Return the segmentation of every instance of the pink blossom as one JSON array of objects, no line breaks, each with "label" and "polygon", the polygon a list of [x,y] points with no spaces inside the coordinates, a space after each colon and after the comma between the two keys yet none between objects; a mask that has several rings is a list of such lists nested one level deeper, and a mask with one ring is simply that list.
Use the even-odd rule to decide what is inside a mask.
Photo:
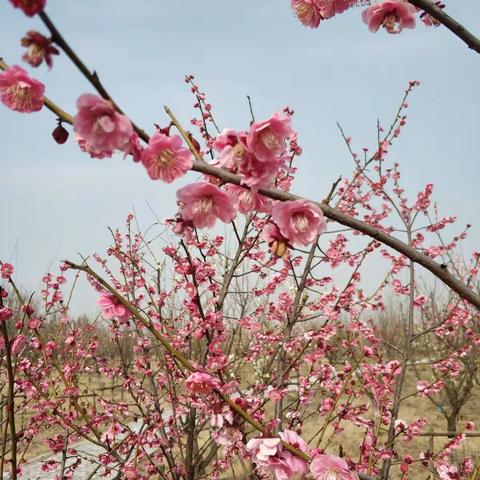
[{"label": "pink blossom", "polygon": [[128,320],[131,315],[127,308],[122,304],[118,300],[114,295],[108,292],[102,292],[100,297],[97,301],[97,303],[102,309],[102,313],[104,318],[108,320],[114,317],[120,320]]},{"label": "pink blossom", "polygon": [[[411,4],[403,0],[386,0],[382,2],[372,5],[362,12],[362,19],[368,26],[370,31],[375,32],[383,25],[387,32],[393,34],[401,32],[403,28],[415,28],[415,22],[416,8]],[[398,29],[394,29],[398,22]]]},{"label": "pink blossom", "polygon": [[268,465],[270,458],[275,456],[281,447],[281,442],[280,438],[254,438],[249,440],[246,446],[247,450],[251,451],[253,459],[255,462],[261,465]]},{"label": "pink blossom", "polygon": [[238,164],[245,153],[245,142],[246,136],[245,132],[239,132],[229,129],[224,129],[216,138],[213,144],[213,148],[221,154],[212,163],[236,172]]},{"label": "pink blossom", "polygon": [[180,203],[182,219],[186,222],[191,222],[193,226],[198,228],[213,227],[217,218],[226,223],[230,222],[235,218],[236,214],[234,207],[234,200],[231,195],[223,191],[215,185],[205,182],[198,182],[185,186],[177,191],[177,197]]},{"label": "pink blossom", "polygon": [[41,110],[44,102],[44,92],[45,88],[42,83],[34,79],[30,78],[25,70],[18,66],[12,66],[0,74],[0,101],[12,110],[25,113],[29,113]]},{"label": "pink blossom", "polygon": [[269,222],[263,229],[260,238],[268,243],[272,253],[276,256],[281,257],[287,254],[288,250],[290,246],[289,242],[280,232],[277,226]]},{"label": "pink blossom", "polygon": [[28,16],[33,16],[38,13],[44,10],[46,4],[46,0],[10,0],[10,1],[14,7],[22,9],[24,13]]},{"label": "pink blossom", "polygon": [[281,154],[285,151],[285,142],[293,133],[289,116],[279,114],[275,113],[271,118],[265,121],[252,124],[246,138],[246,145],[258,159],[265,161],[271,160],[275,156]]},{"label": "pink blossom", "polygon": [[310,465],[310,470],[314,479],[317,480],[358,480],[358,476],[350,470],[347,463],[344,459],[328,454],[322,454],[315,456]]},{"label": "pink blossom", "polygon": [[25,335],[18,335],[13,341],[12,343],[11,350],[12,355],[17,355],[22,351],[25,346],[27,342],[27,339]]},{"label": "pink blossom", "polygon": [[93,148],[84,138],[77,134],[75,134],[74,140],[79,146],[82,151],[89,154],[91,158],[103,159],[104,158],[113,156],[113,151],[109,150],[103,151],[99,151]]},{"label": "pink blossom", "polygon": [[252,211],[267,213],[271,212],[272,201],[267,197],[261,195],[250,189],[236,185],[231,184],[227,186],[227,191],[233,195],[237,200],[237,208],[239,212],[245,214]]},{"label": "pink blossom", "polygon": [[14,271],[14,266],[9,263],[3,263],[1,267],[0,268],[0,274],[1,278],[6,279],[8,279],[13,275]]},{"label": "pink blossom", "polygon": [[291,0],[291,6],[295,14],[302,24],[308,27],[313,28],[318,28],[320,21],[325,18],[321,15],[320,2],[319,0]]},{"label": "pink blossom", "polygon": [[38,67],[44,60],[50,69],[52,66],[52,55],[58,55],[59,53],[58,49],[53,46],[52,40],[35,31],[29,31],[21,40],[21,46],[29,48],[22,57],[25,62],[34,67]]},{"label": "pink blossom", "polygon": [[11,308],[5,306],[0,308],[0,321],[8,320],[13,316],[13,312]]},{"label": "pink blossom", "polygon": [[322,210],[314,204],[305,200],[298,200],[294,201],[279,202],[272,208],[272,219],[277,226],[281,234],[292,244],[297,243],[305,246],[312,243],[316,237],[325,231],[326,225]]},{"label": "pink blossom", "polygon": [[190,151],[182,147],[182,140],[180,136],[176,135],[170,137],[162,133],[155,133],[150,139],[148,147],[144,149],[141,160],[151,178],[155,180],[160,179],[168,183],[185,174],[193,166],[192,157]]},{"label": "pink blossom", "polygon": [[[308,465],[306,461],[287,450],[283,449],[279,457],[290,467],[291,471],[299,474],[306,475],[308,471]],[[283,441],[291,445],[301,451],[308,454],[309,448],[307,444],[296,432],[289,430],[284,430],[283,432],[279,432],[279,435]]]},{"label": "pink blossom", "polygon": [[75,132],[80,136],[97,152],[112,152],[115,150],[129,151],[130,145],[130,138],[134,132],[131,123],[128,118],[117,112],[110,102],[92,94],[82,94],[77,101],[78,112],[73,121],[73,127]]},{"label": "pink blossom", "polygon": [[186,380],[186,387],[190,393],[202,395],[212,393],[213,390],[219,388],[220,384],[219,380],[211,376],[210,374],[201,372],[193,372]]}]

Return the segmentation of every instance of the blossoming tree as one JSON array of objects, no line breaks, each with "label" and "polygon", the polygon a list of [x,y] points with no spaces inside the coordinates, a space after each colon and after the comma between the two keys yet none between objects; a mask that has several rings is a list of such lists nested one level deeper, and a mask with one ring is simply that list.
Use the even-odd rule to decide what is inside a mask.
[{"label": "blossoming tree", "polygon": [[[95,75],[81,61],[45,12],[45,0],[10,0],[28,16],[39,15],[51,37],[29,31],[21,44],[29,49],[23,59],[32,66],[52,65],[52,56],[64,52],[98,92],[81,94],[73,116],[44,96],[44,86],[20,67],[0,60],[0,101],[11,110],[28,113],[48,107],[59,119],[52,136],[60,145],[68,141],[70,124],[80,149],[92,158],[104,159],[121,153],[144,168],[151,179],[171,183],[191,170],[204,174],[202,179],[177,190],[178,209],[159,231],[136,231],[133,215],[127,217],[126,232],[115,231],[106,257],[96,254],[91,261],[63,261],[59,275],[45,275],[41,306],[22,294],[12,278],[14,266],[1,263],[0,318],[2,330],[0,369],[6,385],[0,477],[9,465],[10,479],[27,476],[26,451],[40,434],[51,451],[62,455],[45,461],[43,468],[59,479],[105,477],[137,479],[258,478],[336,480],[414,478],[429,472],[442,478],[477,479],[480,459],[469,455],[457,460],[452,454],[466,438],[462,431],[435,452],[416,441],[429,420],[421,417],[401,420],[401,408],[407,399],[434,396],[445,386],[440,377],[456,378],[462,356],[480,343],[478,324],[478,253],[461,276],[446,260],[468,234],[466,230],[449,239],[439,233],[456,219],[435,217],[430,184],[412,200],[403,192],[400,165],[389,163],[388,150],[406,125],[406,99],[418,82],[411,82],[389,128],[378,127],[378,142],[371,155],[355,153],[349,138],[343,135],[353,162],[352,175],[338,179],[320,203],[290,193],[300,151],[289,108],[262,121],[253,120],[242,130],[218,129],[209,103],[192,76],[187,76],[200,117],[197,138],[185,130],[168,107],[169,124],[148,135],[128,118]],[[452,292],[449,314],[435,325],[435,335],[445,341],[450,327],[465,329],[464,343],[447,348],[432,364],[440,374],[432,381],[420,378],[415,393],[407,392],[415,345],[434,327],[418,323],[427,300],[417,291],[417,264],[426,268]],[[426,26],[444,25],[478,52],[479,41],[444,12],[444,4],[427,0],[387,0],[367,6],[361,17],[373,32],[382,26],[391,34],[415,26],[417,14]],[[68,275],[72,284],[82,274],[98,293],[98,303],[118,354],[114,362],[102,355],[93,328],[81,328],[69,316]],[[388,358],[371,319],[383,308],[386,290],[407,300],[406,333],[396,359]],[[363,2],[346,0],[292,0],[293,11],[303,24],[312,27]],[[117,378],[128,398],[119,402],[104,395],[91,402],[88,377],[94,369],[106,378]],[[380,258],[388,265],[386,276],[368,293],[361,286],[365,265]],[[94,445],[98,454],[86,459],[75,446],[80,438]],[[209,232],[219,221],[229,225],[229,239]],[[134,368],[126,361],[125,338],[134,342]],[[335,281],[330,272],[339,267],[348,271],[346,282]],[[21,411],[29,412],[28,425],[18,430],[16,418]],[[85,463],[91,470],[83,477],[79,470]],[[166,242],[161,249],[153,246],[159,237]],[[335,222],[347,228],[335,232]]]}]

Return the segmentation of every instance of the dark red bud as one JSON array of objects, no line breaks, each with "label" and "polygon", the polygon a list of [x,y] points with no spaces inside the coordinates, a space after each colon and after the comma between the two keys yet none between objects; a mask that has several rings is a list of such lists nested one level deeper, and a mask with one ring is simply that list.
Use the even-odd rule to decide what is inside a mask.
[{"label": "dark red bud", "polygon": [[60,144],[64,144],[67,140],[69,136],[69,134],[67,130],[60,124],[52,131],[52,136],[57,143]]}]

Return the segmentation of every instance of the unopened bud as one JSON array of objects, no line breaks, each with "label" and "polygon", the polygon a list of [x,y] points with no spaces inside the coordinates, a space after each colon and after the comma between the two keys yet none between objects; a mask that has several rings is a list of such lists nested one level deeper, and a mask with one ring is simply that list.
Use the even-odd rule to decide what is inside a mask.
[{"label": "unopened bud", "polygon": [[69,136],[69,134],[67,130],[63,127],[61,123],[59,123],[57,127],[53,130],[52,135],[55,141],[59,144],[64,144],[67,140]]}]

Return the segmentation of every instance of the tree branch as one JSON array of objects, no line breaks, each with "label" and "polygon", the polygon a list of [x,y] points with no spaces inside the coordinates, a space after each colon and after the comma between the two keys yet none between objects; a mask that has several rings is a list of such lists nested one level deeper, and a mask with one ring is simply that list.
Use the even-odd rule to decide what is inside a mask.
[{"label": "tree branch", "polygon": [[463,41],[470,48],[480,54],[480,39],[474,35],[461,24],[451,17],[435,4],[429,0],[407,0],[413,5],[423,10],[442,24]]}]

